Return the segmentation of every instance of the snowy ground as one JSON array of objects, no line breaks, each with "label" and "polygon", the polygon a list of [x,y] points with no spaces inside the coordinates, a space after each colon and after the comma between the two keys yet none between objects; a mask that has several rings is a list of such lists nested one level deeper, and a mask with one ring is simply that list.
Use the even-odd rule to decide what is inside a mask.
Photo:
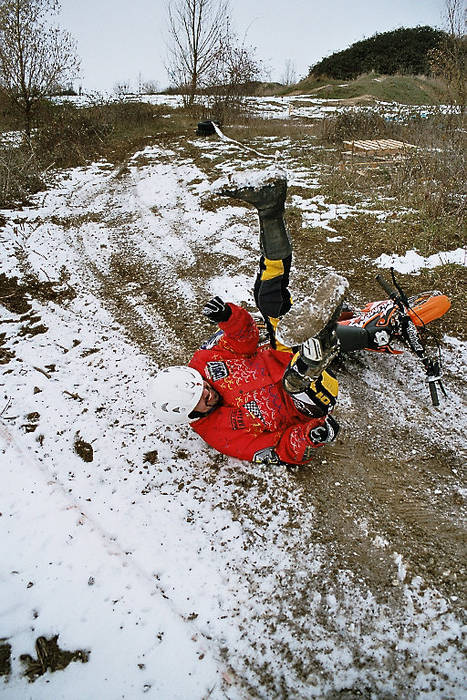
[{"label": "snowy ground", "polygon": [[[354,110],[368,110],[368,105],[359,106],[354,104],[355,100],[335,99],[324,99],[305,95],[291,95],[279,97],[246,97],[245,102],[250,114],[273,119],[313,120],[322,118],[328,115],[348,110],[351,104]],[[183,100],[181,96],[160,94],[152,95],[121,95],[109,94],[107,95],[88,95],[54,98],[58,102],[71,102],[76,105],[86,105],[97,99],[115,100],[142,101],[156,105],[165,105],[173,108],[182,106]],[[403,105],[397,102],[387,102],[374,99],[372,103],[372,109],[376,109],[380,115],[390,120],[403,120],[411,116],[419,116],[426,117],[441,110],[446,112],[451,108],[447,106],[417,105]]]},{"label": "snowy ground", "polygon": [[[125,169],[111,169],[105,162],[67,172],[29,208],[5,213],[0,272],[29,286],[29,294],[10,286],[0,300],[4,365],[0,365],[1,556],[0,649],[11,646],[11,670],[0,687],[1,698],[136,698],[144,695],[158,699],[245,698],[464,698],[465,694],[462,640],[462,478],[465,431],[465,348],[452,336],[442,339],[449,398],[438,411],[429,408],[419,369],[411,356],[382,358],[363,353],[340,366],[342,432],[337,443],[319,454],[311,467],[293,472],[282,467],[268,470],[218,455],[187,429],[160,427],[146,410],[145,389],[148,375],[161,365],[184,362],[211,330],[199,315],[201,305],[213,294],[252,305],[251,287],[257,253],[254,213],[232,205],[212,206],[211,182],[240,168],[257,167],[262,162],[221,141],[180,139],[169,146],[152,146],[135,155]],[[308,187],[311,195],[303,200],[304,223],[326,238],[336,216],[356,213],[312,199],[317,170],[296,169],[286,141],[266,143],[272,154],[279,147],[292,184]],[[89,652],[88,662],[73,661],[63,671],[48,672],[28,684],[19,655],[36,656],[35,640],[56,635],[61,650]],[[308,276],[306,270],[296,271],[299,284]]]}]

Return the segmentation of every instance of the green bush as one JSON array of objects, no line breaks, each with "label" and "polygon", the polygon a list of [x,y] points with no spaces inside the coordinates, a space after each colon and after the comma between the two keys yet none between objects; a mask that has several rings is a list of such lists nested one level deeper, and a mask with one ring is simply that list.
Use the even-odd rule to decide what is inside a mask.
[{"label": "green bush", "polygon": [[363,73],[374,71],[381,74],[392,75],[396,73],[419,75],[430,73],[430,51],[436,48],[446,34],[429,26],[418,26],[414,28],[401,28],[383,33],[378,33],[369,38],[355,43],[345,50],[337,52],[323,59],[309,69],[309,75],[326,75],[333,78],[345,80],[352,79]]}]

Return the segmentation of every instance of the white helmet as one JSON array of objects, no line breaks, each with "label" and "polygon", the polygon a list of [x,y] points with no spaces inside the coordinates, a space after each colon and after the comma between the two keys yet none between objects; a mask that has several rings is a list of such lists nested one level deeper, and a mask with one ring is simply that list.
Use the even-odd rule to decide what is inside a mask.
[{"label": "white helmet", "polygon": [[187,366],[171,366],[160,371],[149,383],[148,394],[151,405],[158,419],[167,424],[181,424],[190,421],[189,413],[194,410],[202,395],[204,384],[203,376],[196,370]]}]

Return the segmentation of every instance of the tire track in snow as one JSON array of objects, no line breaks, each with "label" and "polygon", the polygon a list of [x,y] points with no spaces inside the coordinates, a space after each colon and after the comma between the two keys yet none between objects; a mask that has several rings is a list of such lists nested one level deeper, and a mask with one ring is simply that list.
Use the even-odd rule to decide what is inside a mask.
[{"label": "tire track in snow", "polygon": [[[199,222],[207,216],[199,208],[199,199],[187,190],[186,181],[202,175],[199,170],[175,163],[168,166],[160,163],[161,155],[160,148],[147,155],[143,166],[130,163],[122,176],[117,170],[101,185],[91,182],[88,187],[83,186],[71,195],[70,200],[78,211],[85,211],[90,207],[101,219],[98,228],[84,225],[68,234],[69,241],[81,261],[83,277],[107,303],[115,318],[126,330],[128,335],[143,351],[163,364],[185,362],[206,332],[206,325],[200,315],[200,303],[207,297],[206,281],[214,272],[209,256],[199,242]],[[154,212],[157,199],[162,200],[163,210]],[[98,241],[105,229],[105,249]],[[151,183],[160,190],[151,196]]]}]

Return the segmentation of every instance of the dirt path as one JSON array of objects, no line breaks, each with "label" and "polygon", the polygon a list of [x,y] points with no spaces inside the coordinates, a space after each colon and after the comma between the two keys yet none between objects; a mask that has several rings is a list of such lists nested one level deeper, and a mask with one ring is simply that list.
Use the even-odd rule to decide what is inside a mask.
[{"label": "dirt path", "polygon": [[[244,573],[251,598],[238,609],[225,611],[247,640],[252,618],[264,632],[264,644],[277,655],[276,663],[261,662],[262,648],[254,639],[244,655],[226,645],[222,655],[249,684],[251,695],[301,697],[312,677],[320,679],[322,689],[333,686],[333,671],[318,654],[322,646],[331,659],[340,648],[350,655],[347,666],[360,668],[358,692],[350,683],[347,697],[366,696],[375,691],[375,663],[402,689],[410,678],[416,679],[420,663],[426,676],[444,648],[438,644],[425,650],[427,658],[413,662],[404,647],[433,634],[430,615],[417,624],[412,620],[418,606],[423,606],[424,592],[435,590],[450,603],[447,610],[434,608],[433,617],[462,615],[462,585],[465,580],[462,479],[462,418],[457,426],[428,408],[428,394],[413,358],[369,358],[363,353],[338,365],[344,404],[337,410],[343,429],[337,444],[320,453],[311,466],[288,473],[263,474],[249,468],[239,470],[231,481],[216,471],[217,457],[204,467],[215,467],[216,478],[205,473],[205,499],[213,487],[244,532],[246,559],[231,563],[236,575]],[[87,261],[103,297],[132,340],[161,363],[184,361],[206,331],[196,312],[211,277],[233,268],[248,271],[246,263],[210,256],[191,235],[192,223],[182,214],[194,206],[186,192],[169,209],[178,209],[165,234],[185,239],[178,257],[162,248],[154,261],[151,236],[146,223],[150,210],[138,196],[140,172],[133,166],[128,174],[113,179],[102,204],[102,212],[113,212],[115,202],[135,198],[127,217],[106,219],[111,253],[108,271],[101,272],[93,259]],[[295,690],[286,682],[280,687],[280,665],[290,665],[295,677]],[[154,353],[154,327],[172,340]],[[161,169],[160,153],[145,158],[144,167]],[[179,280],[189,280],[191,295],[180,298]],[[186,178],[174,165],[165,177]],[[390,644],[383,618],[391,619]],[[346,592],[346,581],[353,586],[353,596]],[[466,387],[456,384],[460,397]],[[154,199],[165,198],[161,190]],[[83,251],[83,238],[76,240]],[[179,348],[173,352],[174,338]]]},{"label": "dirt path", "polygon": [[[337,364],[342,396],[337,415],[343,428],[336,444],[319,452],[312,464],[304,468],[265,470],[223,457],[206,448],[203,464],[192,459],[184,432],[172,444],[175,460],[168,473],[160,462],[153,468],[160,481],[149,479],[145,494],[159,487],[161,479],[200,504],[191,516],[194,527],[204,534],[214,562],[226,561],[225,590],[219,592],[218,623],[212,638],[224,662],[230,666],[233,682],[245,688],[247,698],[329,698],[462,697],[462,683],[459,670],[465,540],[462,524],[465,511],[463,484],[465,410],[462,406],[466,388],[454,350],[446,363],[451,396],[438,413],[428,407],[428,391],[412,357],[386,359],[361,353]],[[125,171],[106,173],[104,181],[70,194],[61,220],[66,242],[73,254],[77,292],[95,294],[105,305],[127,338],[157,364],[185,362],[207,332],[198,309],[223,275],[251,279],[257,238],[247,231],[252,217],[243,210],[210,211],[202,207],[213,172],[193,163],[181,140],[170,149],[153,149],[129,162]],[[322,270],[309,254],[298,276],[299,291]],[[231,535],[214,527],[216,508],[227,513],[241,534]],[[228,241],[233,254],[215,248],[219,240]],[[198,233],[202,225],[207,230],[203,240]]]},{"label": "dirt path", "polygon": [[[407,593],[404,584],[414,581],[420,596],[423,589],[434,589],[450,600],[450,612],[462,614],[461,586],[466,577],[462,554],[466,539],[461,517],[465,515],[461,478],[464,461],[461,452],[463,433],[428,408],[428,395],[416,363],[408,356],[399,362],[395,387],[394,363],[383,358],[367,358],[363,355],[340,365],[344,406],[337,410],[344,428],[338,443],[318,456],[313,465],[291,474],[286,480],[280,475],[266,479],[249,471],[246,479],[239,477],[238,487],[227,489],[224,504],[239,519],[247,536],[248,551],[267,546],[270,537],[280,539],[282,545],[259,565],[251,560],[245,571],[254,604],[240,612],[241,627],[263,606],[265,635],[283,663],[292,663],[298,683],[306,683],[313,669],[332,684],[332,669],[326,673],[316,659],[316,644],[322,643],[324,636],[347,646],[352,625],[359,627],[359,635],[350,635],[357,645],[352,651],[356,666],[371,665],[368,649],[357,641],[366,626],[368,634],[374,634],[367,609],[359,626],[342,589],[342,574],[349,571],[363,598],[370,596],[380,605],[386,607],[401,640],[415,635],[406,618]],[[173,319],[174,298],[159,274],[160,294],[155,304],[175,337],[183,339],[183,349],[193,347],[201,329],[195,324],[191,329]],[[291,688],[277,689],[277,673],[253,660],[261,648],[243,662],[272,692],[290,696]],[[394,639],[394,648],[384,649],[386,672],[397,675],[403,655]],[[319,643],[310,629],[309,612],[317,595],[322,595],[322,610],[314,622],[320,626]],[[147,262],[135,268],[134,279],[141,281],[142,291],[155,270]],[[288,513],[288,517],[275,534],[271,533],[271,514]],[[196,250],[194,266],[201,281],[204,273],[204,251]],[[332,605],[348,617],[343,629],[337,629]],[[309,573],[313,568],[313,553],[322,552],[320,569],[310,580]],[[209,276],[221,271],[225,261],[212,259]],[[285,569],[282,559],[284,542],[290,563]],[[202,283],[195,286],[195,299],[204,292]],[[401,676],[410,677],[410,665],[404,657],[405,671]],[[249,491],[248,503],[242,503],[243,492]],[[261,598],[268,592],[268,604]],[[456,385],[461,394],[466,387]]]}]

